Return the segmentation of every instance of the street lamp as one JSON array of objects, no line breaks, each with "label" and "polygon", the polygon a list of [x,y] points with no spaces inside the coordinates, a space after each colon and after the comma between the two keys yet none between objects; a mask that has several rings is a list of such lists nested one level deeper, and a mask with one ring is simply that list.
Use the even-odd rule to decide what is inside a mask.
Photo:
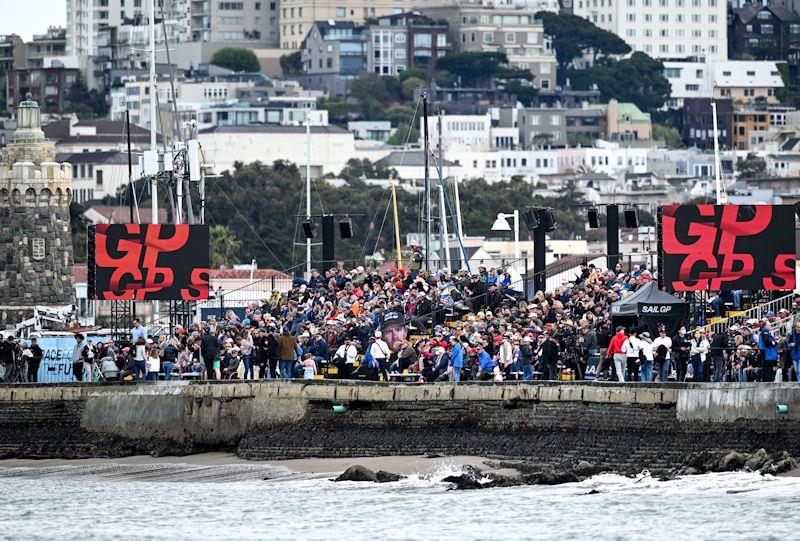
[{"label": "street lamp", "polygon": [[497,214],[497,218],[491,228],[492,231],[511,231],[512,228],[507,219],[513,217],[514,225],[513,229],[514,233],[514,251],[515,265],[521,256],[519,240],[519,211],[515,209],[512,214],[500,213]]}]

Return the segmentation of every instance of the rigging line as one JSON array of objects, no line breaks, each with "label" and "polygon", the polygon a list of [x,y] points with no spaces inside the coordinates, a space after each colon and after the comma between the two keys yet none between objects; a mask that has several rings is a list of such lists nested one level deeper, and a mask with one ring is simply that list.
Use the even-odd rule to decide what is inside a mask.
[{"label": "rigging line", "polygon": [[412,118],[408,126],[406,137],[403,147],[403,151],[401,155],[400,164],[399,166],[402,167],[404,163],[405,155],[408,148],[408,144],[413,126],[414,126],[416,117],[418,113],[420,103],[422,102],[420,97],[416,102],[415,107],[412,114]]},{"label": "rigging line", "polygon": [[269,252],[279,265],[285,270],[286,267],[269,246],[255,230],[251,224],[236,205],[230,198],[220,184],[217,179],[212,177],[220,191],[230,203],[249,228]]},{"label": "rigging line", "polygon": [[321,180],[317,179],[313,179],[312,181],[312,185],[314,186],[316,193],[317,193],[321,211],[322,214],[325,214],[325,212],[319,188],[317,183]]},{"label": "rigging line", "polygon": [[371,233],[372,228],[377,218],[383,199],[388,192],[385,191],[382,195],[381,198],[376,206],[376,210],[374,215],[372,219],[369,223],[367,229],[367,233],[364,240],[362,247],[360,259],[364,259],[363,258],[366,252],[366,248],[368,244]]},{"label": "rigging line", "polygon": [[376,237],[375,245],[373,253],[377,252],[379,242],[381,237],[380,237],[387,218],[389,209],[392,203],[391,198],[387,203],[386,210],[382,221],[381,226]]},{"label": "rigging line", "polygon": [[296,248],[298,239],[298,235],[300,220],[301,212],[303,207],[303,203],[305,196],[305,190],[301,190],[301,196],[298,203],[298,209],[295,216],[295,227],[292,239],[292,265],[294,266],[296,263]]}]

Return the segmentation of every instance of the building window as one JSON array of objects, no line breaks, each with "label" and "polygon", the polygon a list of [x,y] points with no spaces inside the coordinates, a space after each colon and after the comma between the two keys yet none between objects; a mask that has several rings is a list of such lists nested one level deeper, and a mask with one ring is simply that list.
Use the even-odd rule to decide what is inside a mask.
[{"label": "building window", "polygon": [[484,32],[483,35],[483,43],[493,43],[493,33],[489,32]]},{"label": "building window", "polygon": [[761,28],[761,33],[764,34],[773,34],[773,25],[769,24],[763,24],[759,27]]},{"label": "building window", "polygon": [[538,37],[537,33],[533,32],[528,32],[527,35],[527,43],[530,44],[534,44],[538,43]]},{"label": "building window", "polygon": [[516,41],[516,33],[512,32],[507,32],[509,33],[505,33],[505,43],[515,43]]},{"label": "building window", "polygon": [[532,115],[530,118],[530,123],[532,126],[536,126],[540,125],[540,120],[541,120],[539,115]]},{"label": "building window", "polygon": [[342,18],[346,16],[346,11],[345,7],[337,7],[336,10],[336,16]]},{"label": "building window", "polygon": [[431,34],[415,34],[413,40],[414,47],[429,48],[432,46],[432,38]]},{"label": "building window", "polygon": [[437,37],[436,42],[438,48],[443,48],[447,47],[447,35],[443,33],[441,34],[437,34]]}]

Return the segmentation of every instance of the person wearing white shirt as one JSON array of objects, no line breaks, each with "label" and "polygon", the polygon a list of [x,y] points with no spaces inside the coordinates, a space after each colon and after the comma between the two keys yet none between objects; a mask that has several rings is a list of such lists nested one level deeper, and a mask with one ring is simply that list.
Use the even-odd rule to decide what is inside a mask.
[{"label": "person wearing white shirt", "polygon": [[390,354],[390,350],[387,343],[381,339],[382,335],[382,331],[375,331],[375,340],[370,347],[370,351],[372,358],[376,361],[379,371],[384,376],[384,381],[388,381],[388,359]]},{"label": "person wearing white shirt", "polygon": [[671,338],[667,335],[666,330],[663,326],[659,328],[659,336],[653,342],[654,359],[658,373],[659,382],[666,382],[668,378],[671,354],[672,342]]},{"label": "person wearing white shirt", "polygon": [[705,381],[704,372],[704,367],[706,356],[709,351],[710,345],[708,341],[705,337],[705,333],[703,329],[696,329],[693,337],[690,341],[690,359],[693,371],[692,382],[699,382]]},{"label": "person wearing white shirt", "polygon": [[640,381],[649,383],[652,382],[652,370],[654,362],[654,357],[653,344],[649,334],[649,332],[643,332],[641,336],[640,343],[641,353],[644,358],[640,366]]},{"label": "person wearing white shirt", "polygon": [[357,357],[358,353],[356,346],[352,344],[350,338],[346,338],[343,344],[339,346],[334,356],[334,362],[338,369],[341,372],[340,377],[348,379],[350,378],[353,366]]},{"label": "person wearing white shirt", "polygon": [[639,354],[641,347],[641,342],[638,336],[638,329],[632,328],[629,333],[629,337],[626,339],[621,348],[622,352],[626,356],[627,372],[626,381],[639,381],[639,373],[638,369],[639,359]]}]

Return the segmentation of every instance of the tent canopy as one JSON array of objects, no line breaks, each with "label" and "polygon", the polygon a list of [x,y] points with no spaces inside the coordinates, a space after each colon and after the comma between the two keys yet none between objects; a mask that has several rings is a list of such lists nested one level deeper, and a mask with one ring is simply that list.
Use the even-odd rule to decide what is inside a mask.
[{"label": "tent canopy", "polygon": [[688,313],[688,303],[658,289],[655,283],[652,282],[640,288],[632,294],[613,303],[611,309],[612,316],[640,316],[645,315],[667,317],[682,317]]}]

